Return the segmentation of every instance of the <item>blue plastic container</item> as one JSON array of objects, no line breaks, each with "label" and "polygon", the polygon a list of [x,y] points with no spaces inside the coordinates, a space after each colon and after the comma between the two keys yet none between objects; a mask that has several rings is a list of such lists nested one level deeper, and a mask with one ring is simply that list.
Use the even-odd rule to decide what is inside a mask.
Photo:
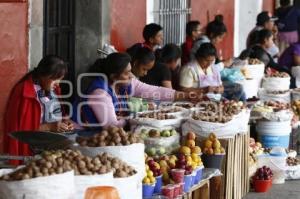
[{"label": "blue plastic container", "polygon": [[198,184],[202,179],[203,175],[203,171],[204,167],[202,166],[203,167],[199,167],[195,170],[198,171],[196,173],[195,182],[193,183]]},{"label": "blue plastic container", "polygon": [[161,176],[157,176],[156,178],[156,182],[155,186],[154,191],[155,194],[159,193],[160,195],[162,186],[163,183],[162,180],[162,174]]},{"label": "blue plastic container", "polygon": [[279,146],[280,147],[287,148],[289,147],[290,135],[291,134],[287,134],[287,135],[276,136],[268,135],[260,135],[260,140],[263,146],[263,147],[267,148],[271,148]]},{"label": "blue plastic container", "polygon": [[193,185],[192,182],[193,178],[192,174],[190,175],[185,175],[184,178],[184,184],[185,182],[184,187],[184,192],[188,192],[192,186]]},{"label": "blue plastic container", "polygon": [[152,196],[154,193],[155,184],[147,185],[149,184],[143,184],[142,190],[143,194],[143,197],[152,197]]}]

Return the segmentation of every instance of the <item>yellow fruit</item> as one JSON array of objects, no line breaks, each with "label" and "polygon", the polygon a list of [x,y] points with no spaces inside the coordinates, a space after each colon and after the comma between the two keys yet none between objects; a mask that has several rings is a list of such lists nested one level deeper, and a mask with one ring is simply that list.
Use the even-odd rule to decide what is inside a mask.
[{"label": "yellow fruit", "polygon": [[214,153],[213,149],[211,148],[209,148],[208,151],[207,155],[208,154],[209,155],[213,155]]},{"label": "yellow fruit", "polygon": [[214,154],[220,154],[221,152],[220,148],[216,148],[215,150],[214,148]]},{"label": "yellow fruit", "polygon": [[191,156],[186,156],[186,160],[188,161],[192,161],[193,160]]},{"label": "yellow fruit", "polygon": [[212,148],[212,146],[213,142],[210,140],[206,140],[204,145],[206,149],[207,148]]},{"label": "yellow fruit", "polygon": [[216,135],[214,133],[210,133],[209,135],[209,139],[212,141],[216,140]]},{"label": "yellow fruit", "polygon": [[209,148],[204,148],[203,152],[205,153],[203,154],[208,154]]},{"label": "yellow fruit", "polygon": [[152,176],[153,177],[149,177],[150,181],[151,184],[156,182],[156,179]]},{"label": "yellow fruit", "polygon": [[193,161],[189,160],[191,161],[187,161],[187,165],[190,166],[192,165]]},{"label": "yellow fruit", "polygon": [[146,176],[143,180],[143,183],[146,184],[150,184],[151,182],[149,178],[147,177]]},{"label": "yellow fruit", "polygon": [[166,161],[167,160],[161,160],[159,163],[159,164],[161,168],[168,165]]},{"label": "yellow fruit", "polygon": [[222,146],[220,152],[220,153],[224,154],[225,152],[225,150]]},{"label": "yellow fruit", "polygon": [[147,171],[147,175],[150,179],[150,177],[153,177],[153,172],[149,170]]},{"label": "yellow fruit", "polygon": [[145,165],[146,170],[149,170],[149,166],[147,165]]},{"label": "yellow fruit", "polygon": [[220,140],[215,140],[213,143],[213,147],[214,149],[222,147],[221,146],[221,145],[219,141]]},{"label": "yellow fruit", "polygon": [[196,146],[191,149],[192,153],[200,154],[201,152],[201,148],[198,146]]},{"label": "yellow fruit", "polygon": [[156,162],[154,164],[157,169],[160,169],[160,165]]},{"label": "yellow fruit", "polygon": [[195,141],[190,139],[188,140],[187,140],[185,144],[187,145],[185,146],[191,147],[189,148],[195,147]]},{"label": "yellow fruit", "polygon": [[169,159],[169,160],[174,159],[176,162],[177,158],[175,155],[171,155]]},{"label": "yellow fruit", "polygon": [[163,174],[162,179],[165,184],[169,184],[170,180],[170,178],[168,172],[163,172]]},{"label": "yellow fruit", "polygon": [[162,174],[164,172],[166,172],[170,169],[169,168],[168,166],[162,166],[160,170],[161,170]]},{"label": "yellow fruit", "polygon": [[194,161],[198,159],[199,158],[198,154],[194,153],[193,154],[192,152],[191,157]]},{"label": "yellow fruit", "polygon": [[190,148],[186,146],[182,146],[180,149],[180,152],[186,155],[190,155],[191,153],[191,149]]},{"label": "yellow fruit", "polygon": [[198,166],[196,162],[193,162],[191,166],[192,166],[193,169],[196,169],[197,165]]}]

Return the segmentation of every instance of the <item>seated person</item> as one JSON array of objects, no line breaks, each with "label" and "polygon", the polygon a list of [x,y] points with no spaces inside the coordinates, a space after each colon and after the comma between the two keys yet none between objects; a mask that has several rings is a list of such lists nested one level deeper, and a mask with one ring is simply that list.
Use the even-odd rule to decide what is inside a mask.
[{"label": "seated person", "polygon": [[272,56],[268,53],[267,49],[269,49],[273,44],[273,35],[271,31],[266,29],[263,29],[258,32],[256,41],[258,42],[252,47],[251,46],[250,58],[254,58],[258,59],[264,63],[266,67],[266,69],[269,68],[273,68],[271,69],[276,70],[282,72],[288,72],[290,75],[290,73],[285,66],[282,66],[275,62]]},{"label": "seated person", "polygon": [[201,35],[201,29],[200,22],[198,21],[189,21],[186,26],[186,39],[182,46],[182,57],[181,62],[182,60],[182,65],[184,65],[190,62],[190,56],[191,50],[195,41],[199,39]]},{"label": "seated person", "polygon": [[199,48],[196,53],[196,59],[188,64],[182,69],[180,77],[180,85],[183,91],[191,91],[199,89],[203,92],[208,93],[222,94],[224,98],[230,99],[241,100],[245,101],[245,95],[241,87],[237,85],[230,85],[231,88],[224,93],[224,88],[222,84],[220,71],[224,69],[218,65],[214,64],[216,59],[217,53],[216,49],[213,44],[209,43],[204,43]]},{"label": "seated person", "polygon": [[146,75],[140,79],[143,82],[151,85],[160,86],[168,88],[174,88],[173,85],[173,81],[175,85],[176,83],[176,76],[178,72],[178,64],[180,60],[181,52],[180,53],[180,48],[174,44],[166,44],[162,49],[158,49],[156,52],[156,56],[157,60],[154,67],[149,71],[147,75]]},{"label": "seated person", "polygon": [[127,50],[127,51],[132,48],[142,47],[146,47],[154,51],[159,48],[163,43],[163,29],[160,25],[153,23],[149,23],[151,24],[148,24],[144,27],[143,32],[144,43],[137,43],[128,49]]},{"label": "seated person", "polygon": [[111,126],[124,127],[126,123],[126,119],[124,117],[128,116],[128,111],[129,109],[127,101],[128,97],[138,97],[146,99],[166,101],[198,100],[197,96],[193,96],[188,93],[179,92],[172,89],[153,86],[151,86],[141,82],[133,76],[131,72],[132,68],[130,63],[131,59],[129,55],[125,53],[112,53],[104,59],[98,60],[94,63],[97,65],[92,67],[95,71],[90,71],[96,73],[101,73],[102,75],[93,79],[85,91],[85,94],[90,96],[87,98],[79,98],[75,101],[73,109],[73,115],[72,119],[83,127],[91,127],[99,129],[99,128],[104,127]]},{"label": "seated person", "polygon": [[132,48],[127,50],[127,53],[131,56],[131,60],[132,72],[135,76],[136,78],[140,79],[148,74],[148,71],[152,71],[150,70],[153,69],[155,62],[155,57],[154,52],[150,49],[146,47],[135,47],[137,48]]},{"label": "seated person", "polygon": [[[40,131],[63,132],[73,130],[73,125],[71,121],[62,118],[62,108],[56,95],[60,95],[59,81],[64,77],[67,72],[67,65],[61,58],[50,55],[43,58],[35,69],[24,76],[14,87],[9,98],[4,118],[4,152],[9,154],[9,155],[24,156],[32,155],[31,151],[28,145],[17,141],[9,136],[9,133],[16,131]],[[18,161],[14,161],[13,164],[18,164]]]}]

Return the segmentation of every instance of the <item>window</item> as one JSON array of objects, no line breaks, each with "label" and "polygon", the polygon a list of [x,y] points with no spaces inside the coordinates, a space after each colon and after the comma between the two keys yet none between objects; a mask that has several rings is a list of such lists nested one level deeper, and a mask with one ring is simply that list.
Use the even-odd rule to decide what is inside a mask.
[{"label": "window", "polygon": [[[185,40],[185,28],[186,24],[190,18],[191,10],[191,0],[153,0],[152,8],[152,18],[152,22],[159,24],[164,28],[164,44],[169,43],[174,43],[180,46]],[[150,1],[152,0],[147,0]],[[149,7],[149,3],[148,4]]]}]

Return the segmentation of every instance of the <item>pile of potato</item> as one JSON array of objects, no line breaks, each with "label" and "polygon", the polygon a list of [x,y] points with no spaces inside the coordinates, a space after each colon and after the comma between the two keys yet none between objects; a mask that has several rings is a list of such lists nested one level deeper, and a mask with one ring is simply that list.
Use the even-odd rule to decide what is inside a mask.
[{"label": "pile of potato", "polygon": [[137,116],[140,118],[150,118],[158,120],[162,120],[175,119],[176,117],[172,115],[166,114],[168,113],[156,112],[152,112],[150,113],[142,113]]},{"label": "pile of potato", "polygon": [[279,71],[275,72],[271,74],[266,75],[267,78],[275,78],[273,77],[278,78],[285,78],[290,77],[288,73],[282,72],[277,72]]},{"label": "pile of potato", "polygon": [[288,157],[286,161],[287,161],[287,165],[290,166],[296,166],[300,164],[300,160],[298,158]]},{"label": "pile of potato", "polygon": [[76,142],[81,146],[95,147],[114,146],[121,146],[128,145],[136,143],[142,143],[143,141],[139,136],[138,134],[132,133],[128,133],[121,128],[114,127],[110,127],[91,137],[78,137],[76,138]]},{"label": "pile of potato", "polygon": [[255,65],[262,64],[262,63],[259,59],[255,58],[249,58],[248,61],[249,65]]},{"label": "pile of potato", "polygon": [[9,174],[4,175],[0,177],[0,180],[12,181],[29,179],[38,177],[47,176],[64,173],[69,171],[74,170],[75,175],[91,175],[104,174],[113,171],[114,177],[118,178],[122,178],[132,176],[137,172],[130,166],[120,160],[121,159],[111,157],[106,153],[100,154],[94,158],[83,156],[79,151],[67,150],[65,151],[45,152],[40,159],[32,161],[24,167],[13,172]]},{"label": "pile of potato", "polygon": [[229,101],[225,101],[227,102],[217,102],[219,103],[214,102],[210,102],[203,104],[199,106],[205,109],[202,111],[194,111],[192,117],[193,119],[198,120],[210,122],[221,123],[225,123],[231,120],[232,120],[233,116],[234,116],[240,113],[244,107],[244,104],[241,102]]}]

